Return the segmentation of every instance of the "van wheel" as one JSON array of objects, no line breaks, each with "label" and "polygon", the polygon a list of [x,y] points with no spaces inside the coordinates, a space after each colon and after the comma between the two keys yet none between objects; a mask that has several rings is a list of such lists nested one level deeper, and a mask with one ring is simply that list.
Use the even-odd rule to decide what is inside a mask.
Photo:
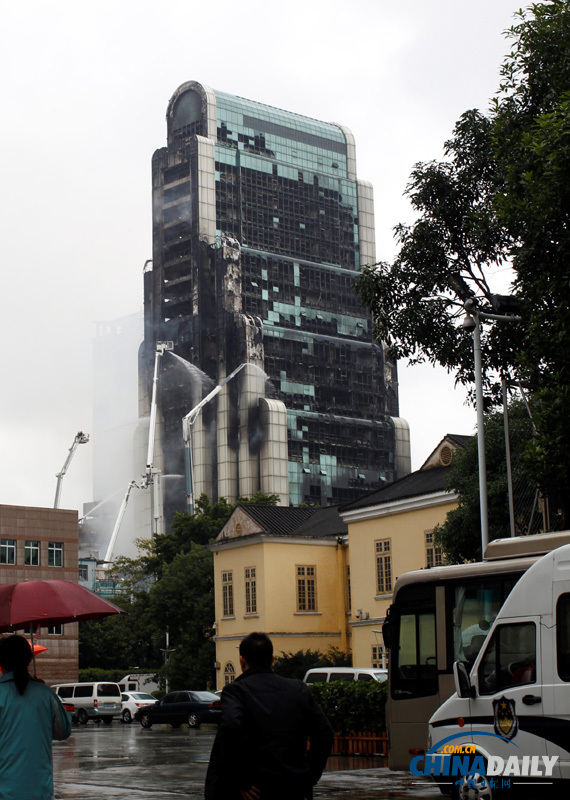
[{"label": "van wheel", "polygon": [[458,789],[458,794],[459,800],[497,800],[497,792],[492,790],[487,777],[478,773],[468,776],[462,776],[462,781]]},{"label": "van wheel", "polygon": [[87,724],[87,723],[89,719],[87,712],[83,709],[79,709],[77,713],[77,718],[79,723],[83,725]]}]

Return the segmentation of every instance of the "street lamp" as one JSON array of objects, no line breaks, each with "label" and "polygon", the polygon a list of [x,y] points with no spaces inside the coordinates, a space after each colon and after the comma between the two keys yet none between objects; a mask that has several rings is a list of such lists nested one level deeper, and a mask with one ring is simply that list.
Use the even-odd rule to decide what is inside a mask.
[{"label": "street lamp", "polygon": [[186,483],[187,505],[189,515],[194,515],[193,463],[192,452],[192,432],[193,426],[203,406],[215,397],[227,383],[245,367],[249,364],[242,363],[213,389],[183,418],[182,423],[183,436],[185,449]]},{"label": "street lamp", "polygon": [[[521,317],[511,314],[493,314],[478,310],[474,298],[469,298],[464,304],[466,314],[462,324],[463,329],[473,332],[474,364],[476,395],[477,427],[480,508],[482,556],[489,542],[486,466],[484,422],[483,391],[483,374],[480,331],[482,318],[500,321],[521,322]],[[505,298],[498,298],[494,307],[501,311]]]}]

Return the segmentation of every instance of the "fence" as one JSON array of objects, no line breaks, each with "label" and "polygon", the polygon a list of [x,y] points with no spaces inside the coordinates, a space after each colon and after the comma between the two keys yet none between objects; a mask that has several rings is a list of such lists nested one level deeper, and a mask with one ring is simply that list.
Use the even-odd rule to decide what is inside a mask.
[{"label": "fence", "polygon": [[386,732],[377,733],[371,732],[354,732],[344,735],[335,733],[333,748],[330,755],[374,755],[387,756],[387,746],[388,738]]}]

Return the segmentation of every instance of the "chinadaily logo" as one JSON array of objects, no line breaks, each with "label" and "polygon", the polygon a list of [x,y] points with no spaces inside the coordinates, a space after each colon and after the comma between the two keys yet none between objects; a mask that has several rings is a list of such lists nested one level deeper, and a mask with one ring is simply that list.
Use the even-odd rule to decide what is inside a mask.
[{"label": "chinadaily logo", "polygon": [[[547,779],[552,777],[554,768],[558,760],[558,756],[539,756],[514,754],[505,758],[491,755],[486,758],[477,753],[476,744],[464,743],[465,734],[459,733],[446,738],[431,747],[425,755],[415,756],[410,763],[410,770],[413,775],[450,779],[452,783],[460,784],[487,785],[491,788],[511,788],[511,778],[527,777]],[[483,736],[498,740],[520,751],[518,745],[506,736],[484,731],[471,731],[470,736]],[[461,744],[457,743],[457,739],[464,739]]]}]

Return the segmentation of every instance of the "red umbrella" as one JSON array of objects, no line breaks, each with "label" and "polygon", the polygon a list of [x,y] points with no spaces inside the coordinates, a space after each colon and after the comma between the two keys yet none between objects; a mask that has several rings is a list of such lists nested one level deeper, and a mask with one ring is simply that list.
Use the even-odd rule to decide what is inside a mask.
[{"label": "red umbrella", "polygon": [[126,613],[117,606],[80,585],[70,581],[60,580],[34,580],[0,586],[0,632],[4,632],[50,626],[77,621],[102,618],[111,614]]}]

